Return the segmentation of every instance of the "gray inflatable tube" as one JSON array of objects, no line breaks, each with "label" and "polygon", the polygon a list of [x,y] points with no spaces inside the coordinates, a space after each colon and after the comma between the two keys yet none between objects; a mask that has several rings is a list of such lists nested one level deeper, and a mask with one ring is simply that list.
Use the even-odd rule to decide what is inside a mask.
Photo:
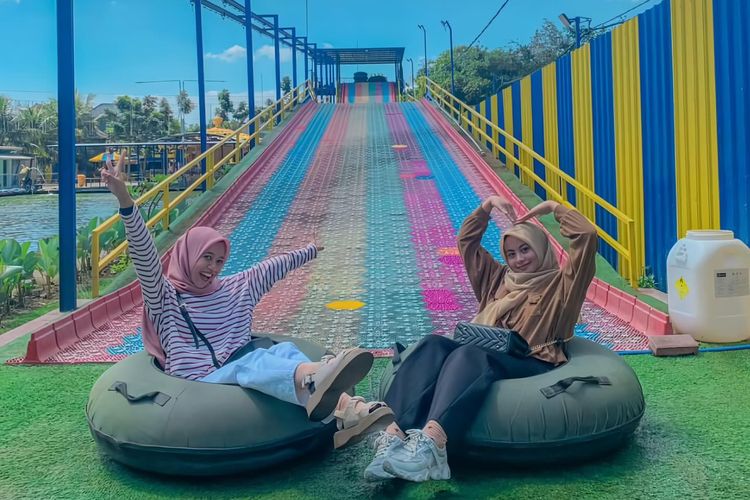
[{"label": "gray inflatable tube", "polygon": [[[284,402],[258,392],[237,386],[197,382],[167,375],[155,365],[153,357],[141,352],[115,364],[100,376],[91,391],[86,409],[90,430],[100,450],[115,461],[137,469],[172,475],[218,475],[261,469],[305,455],[319,448],[330,446],[335,425],[309,421],[304,408]],[[293,341],[310,359],[319,360],[326,351],[323,347],[309,341],[271,335],[274,341]]]},{"label": "gray inflatable tube", "polygon": [[[544,374],[527,378],[503,380],[494,383],[483,405],[476,416],[467,415],[468,431],[464,442],[449,448],[451,454],[476,459],[486,463],[499,463],[523,466],[548,463],[558,464],[588,460],[614,450],[623,445],[636,429],[646,408],[641,386],[634,372],[621,357],[599,344],[580,338],[575,338],[568,343],[569,362]],[[398,368],[397,364],[384,371],[380,386],[380,397],[384,398]],[[409,356],[414,344],[400,354],[401,362]]]}]

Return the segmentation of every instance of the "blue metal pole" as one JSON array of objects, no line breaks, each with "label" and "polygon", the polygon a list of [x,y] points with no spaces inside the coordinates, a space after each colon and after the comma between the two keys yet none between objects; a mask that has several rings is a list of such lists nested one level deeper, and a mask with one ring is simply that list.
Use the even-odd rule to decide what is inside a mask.
[{"label": "blue metal pole", "polygon": [[293,88],[296,88],[298,86],[297,79],[297,55],[296,57],[297,49],[297,42],[296,29],[291,27],[292,35],[292,58],[293,72],[292,74]]},{"label": "blue metal pole", "polygon": [[427,48],[426,35],[426,28],[422,25],[421,24],[417,27],[423,31],[424,49],[424,72],[426,77],[428,77],[429,76],[428,69]]},{"label": "blue metal pole", "polygon": [[[245,22],[246,52],[247,56],[246,60],[247,70],[248,92],[248,116],[251,121],[255,116],[255,103],[254,80],[253,46],[252,35],[252,19],[251,0],[245,0]],[[255,131],[255,124],[251,123],[248,128],[248,134],[252,135]],[[250,143],[251,149],[255,144],[254,138]]]},{"label": "blue metal pole", "polygon": [[60,311],[65,312],[75,310],[77,306],[76,275],[76,208],[75,175],[76,171],[75,142],[75,128],[76,124],[75,103],[74,52],[74,11],[73,0],[57,0],[57,46],[58,68],[58,132],[59,156],[58,160],[59,184],[58,212],[59,218]]},{"label": "blue metal pole", "polygon": [[580,20],[581,20],[580,16],[576,16],[574,19],[575,23],[576,39],[576,48],[580,48],[581,37],[580,26]]},{"label": "blue metal pole", "polygon": [[[275,59],[275,74],[276,96],[276,100],[277,102],[275,110],[277,114],[280,110],[280,105],[278,102],[281,98],[281,84],[280,61],[280,47],[279,28],[278,15],[273,15],[274,25],[274,37]],[[276,124],[280,123],[280,116],[277,116],[276,120]]]},{"label": "blue metal pole", "polygon": [[312,49],[312,83],[315,90],[317,93],[318,83],[318,68],[317,47],[317,43],[310,43],[308,44]]},{"label": "blue metal pole", "polygon": [[[204,63],[202,33],[202,26],[201,5],[200,0],[194,0],[195,11],[196,45],[198,80],[200,135],[201,153],[205,152],[207,148],[206,123],[205,86]],[[205,158],[201,162],[201,174],[205,174],[206,170]],[[204,182],[200,189],[205,191],[206,183]],[[252,58],[252,55],[247,56]]]},{"label": "blue metal pole", "polygon": [[307,37],[304,37],[304,76],[305,80],[306,80],[310,79],[308,73],[309,69],[308,64],[308,42]]}]

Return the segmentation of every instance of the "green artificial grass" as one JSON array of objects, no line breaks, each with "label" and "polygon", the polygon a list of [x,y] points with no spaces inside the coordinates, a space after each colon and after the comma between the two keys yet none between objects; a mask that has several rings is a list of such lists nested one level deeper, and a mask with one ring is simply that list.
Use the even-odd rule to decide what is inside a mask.
[{"label": "green artificial grass", "polygon": [[[316,499],[401,497],[406,498],[742,498],[750,488],[750,435],[747,431],[750,412],[750,394],[744,381],[750,372],[750,350],[676,358],[656,358],[649,356],[628,356],[623,358],[635,369],[643,386],[647,404],[645,416],[630,443],[621,451],[588,464],[576,465],[562,464],[537,470],[515,470],[501,467],[485,468],[470,464],[453,464],[453,480],[417,484],[395,481],[375,485],[362,480],[362,472],[372,454],[364,442],[337,452],[331,450],[263,472],[220,478],[170,478],[138,472],[119,465],[100,455],[89,433],[84,412],[88,392],[96,379],[110,365],[32,366],[0,366],[0,498],[221,498]],[[359,385],[358,392],[368,397],[377,396],[379,373],[389,365],[389,360],[378,360],[370,376]],[[0,360],[22,353],[26,342],[17,341],[0,350]]]}]

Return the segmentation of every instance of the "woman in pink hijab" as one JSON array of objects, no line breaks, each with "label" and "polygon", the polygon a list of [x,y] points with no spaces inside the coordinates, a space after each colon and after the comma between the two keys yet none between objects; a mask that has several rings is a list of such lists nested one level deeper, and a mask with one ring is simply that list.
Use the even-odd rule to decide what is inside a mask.
[{"label": "woman in pink hijab", "polygon": [[129,252],[141,285],[144,301],[142,335],[146,350],[153,355],[167,374],[208,383],[235,384],[254,389],[287,402],[305,407],[311,420],[320,421],[332,415],[338,419],[339,430],[333,439],[337,447],[358,439],[365,433],[384,428],[392,422],[392,411],[383,403],[366,403],[361,397],[350,397],[344,392],[365,377],[371,368],[373,357],[370,352],[357,348],[344,350],[336,356],[327,356],[319,362],[310,361],[292,342],[281,342],[270,347],[239,351],[250,342],[254,308],[266,292],[288,273],[313,259],[324,248],[311,244],[301,249],[272,257],[231,276],[219,277],[229,255],[230,242],[210,227],[193,227],[178,239],[173,248],[165,276],[153,240],[122,179],[121,168],[126,154],[122,154],[115,169],[103,170],[101,174],[108,187],[118,200],[129,243]]}]

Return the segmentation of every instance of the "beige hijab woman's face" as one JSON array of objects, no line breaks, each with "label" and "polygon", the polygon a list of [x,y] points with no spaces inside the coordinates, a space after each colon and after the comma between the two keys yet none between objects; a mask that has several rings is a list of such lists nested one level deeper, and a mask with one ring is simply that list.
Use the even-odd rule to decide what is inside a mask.
[{"label": "beige hijab woman's face", "polygon": [[504,251],[506,260],[508,265],[513,272],[520,273],[532,273],[538,270],[540,266],[539,258],[531,247],[525,242],[513,236],[508,235],[504,240]]}]

